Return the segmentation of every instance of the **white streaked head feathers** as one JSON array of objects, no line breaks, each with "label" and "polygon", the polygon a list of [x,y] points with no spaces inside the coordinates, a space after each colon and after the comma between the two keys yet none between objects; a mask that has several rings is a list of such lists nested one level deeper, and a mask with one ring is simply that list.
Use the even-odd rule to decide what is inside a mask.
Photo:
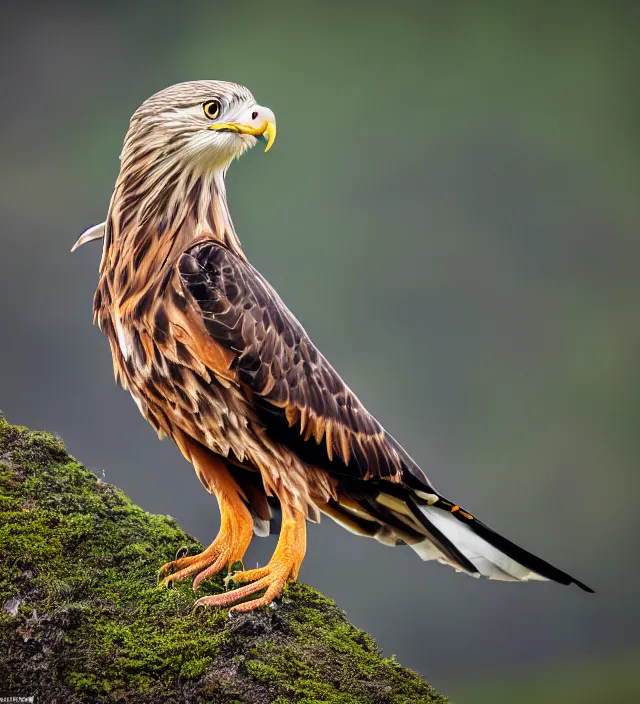
[{"label": "white streaked head feathers", "polygon": [[[162,160],[166,162],[178,161],[190,166],[199,165],[203,171],[217,169],[226,170],[231,162],[257,143],[258,138],[255,134],[233,131],[217,131],[211,127],[217,123],[256,125],[267,119],[276,122],[272,112],[258,104],[250,91],[239,84],[220,81],[194,81],[174,85],[159,92],[147,99],[133,114],[121,156],[123,163],[149,149],[161,149]],[[205,110],[205,106],[212,102],[220,106],[215,116]]]},{"label": "white streaked head feathers", "polygon": [[[152,201],[164,198],[163,211],[172,213],[188,202],[188,195],[198,183],[202,201],[209,199],[214,184],[218,198],[224,198],[224,175],[231,162],[257,143],[262,134],[268,139],[268,148],[275,138],[275,117],[272,111],[257,104],[251,92],[239,84],[221,81],[193,81],[170,86],[147,99],[132,116],[121,154],[121,169],[116,191],[139,194],[140,213],[147,211]],[[87,242],[104,237],[106,226],[102,223],[85,231],[72,247],[73,251]],[[222,221],[210,223],[219,229],[233,231],[225,206],[218,209],[212,217]]]}]

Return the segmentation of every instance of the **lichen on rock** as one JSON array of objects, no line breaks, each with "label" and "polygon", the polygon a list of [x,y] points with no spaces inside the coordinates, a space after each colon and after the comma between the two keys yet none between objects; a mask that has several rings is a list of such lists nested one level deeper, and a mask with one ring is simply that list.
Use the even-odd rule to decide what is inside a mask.
[{"label": "lichen on rock", "polygon": [[[9,425],[0,415],[0,689],[46,695],[47,704],[92,702],[251,704],[422,704],[447,701],[417,674],[382,656],[370,636],[351,625],[335,603],[305,584],[289,585],[281,602],[256,612],[231,617],[226,611],[191,608],[195,598],[188,580],[169,590],[157,586],[157,569],[183,546],[194,552],[203,548],[170,517],[150,514],[133,504],[119,489],[103,482],[67,453],[61,440],[49,434]],[[224,589],[222,575],[201,585],[199,593],[217,593]]]}]

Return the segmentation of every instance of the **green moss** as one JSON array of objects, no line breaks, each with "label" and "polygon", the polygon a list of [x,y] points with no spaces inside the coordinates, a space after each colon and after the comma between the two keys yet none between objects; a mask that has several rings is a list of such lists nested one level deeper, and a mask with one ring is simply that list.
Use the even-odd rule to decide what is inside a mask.
[{"label": "green moss", "polygon": [[[446,701],[416,674],[381,656],[372,638],[352,626],[335,604],[304,584],[291,585],[279,606],[230,618],[225,611],[191,610],[194,599],[190,582],[177,583],[171,591],[157,586],[157,569],[183,545],[193,554],[202,547],[169,517],[148,514],[134,504],[118,489],[102,482],[68,454],[60,440],[51,435],[11,426],[0,416],[0,606],[0,650],[10,655],[0,661],[0,680],[5,688],[46,693],[49,702],[168,702],[342,704],[410,704]],[[221,578],[205,582],[198,593],[214,593],[223,589]]]},{"label": "green moss", "polygon": [[280,670],[276,667],[270,665],[258,660],[250,660],[245,663],[246,671],[254,678],[259,681],[267,683],[276,680],[281,674]]}]

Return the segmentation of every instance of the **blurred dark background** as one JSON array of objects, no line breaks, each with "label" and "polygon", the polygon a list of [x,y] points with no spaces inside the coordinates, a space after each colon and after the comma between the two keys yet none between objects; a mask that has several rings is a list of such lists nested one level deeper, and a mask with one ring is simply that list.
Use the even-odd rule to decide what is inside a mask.
[{"label": "blurred dark background", "polygon": [[[232,167],[227,181],[232,214],[250,260],[265,274],[364,403],[409,450],[441,490],[513,539],[595,587],[596,596],[551,584],[512,584],[473,580],[435,563],[424,564],[408,549],[391,549],[350,535],[327,520],[310,528],[309,551],[300,577],[336,599],[354,623],[370,631],[387,654],[418,670],[457,703],[640,701],[640,609],[637,598],[640,384],[639,271],[640,180],[639,5],[628,2],[402,2],[384,3],[156,2],[2,3],[0,142],[0,406],[12,422],[59,432],[72,453],[151,512],[169,513],[207,544],[217,531],[217,506],[170,442],[159,442],[128,396],[113,384],[109,346],[90,318],[101,246],[88,245],[72,256],[68,250],[83,229],[105,218],[129,115],[152,93],[174,82],[214,77],[244,83],[277,114],[279,137],[268,156],[256,150]],[[248,562],[266,562],[275,544],[272,539],[254,541]]]}]

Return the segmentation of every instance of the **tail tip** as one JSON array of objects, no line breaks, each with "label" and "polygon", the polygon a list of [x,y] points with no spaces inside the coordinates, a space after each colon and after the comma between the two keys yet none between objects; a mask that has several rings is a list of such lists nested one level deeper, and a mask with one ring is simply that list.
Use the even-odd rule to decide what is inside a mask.
[{"label": "tail tip", "polygon": [[595,590],[590,587],[582,582],[576,579],[572,578],[570,584],[572,583],[578,586],[579,588],[588,593],[593,594],[595,593]]}]

